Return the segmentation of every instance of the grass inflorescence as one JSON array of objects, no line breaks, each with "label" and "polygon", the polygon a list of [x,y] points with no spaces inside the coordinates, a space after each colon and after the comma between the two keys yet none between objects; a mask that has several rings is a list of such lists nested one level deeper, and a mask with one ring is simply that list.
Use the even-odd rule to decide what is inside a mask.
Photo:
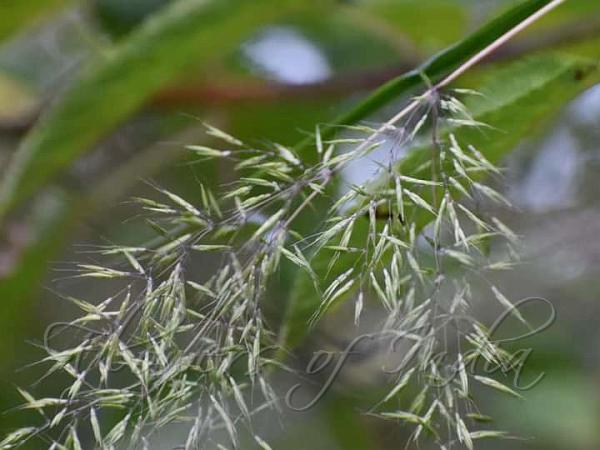
[{"label": "grass inflorescence", "polygon": [[[480,358],[504,368],[512,358],[494,342],[486,328],[468,313],[473,299],[468,275],[487,269],[508,269],[512,262],[490,261],[487,249],[490,240],[504,241],[513,254],[517,236],[496,217],[487,217],[480,203],[507,203],[503,196],[482,180],[501,176],[501,171],[468,142],[460,142],[453,131],[457,127],[485,127],[473,119],[458,96],[473,94],[461,91],[449,96],[431,88],[388,123],[376,128],[366,125],[348,127],[354,136],[323,141],[317,128],[315,135],[316,164],[307,164],[291,149],[277,143],[259,150],[207,124],[207,132],[223,144],[216,148],[192,145],[188,148],[199,160],[219,158],[231,163],[238,178],[215,193],[200,185],[199,202],[192,203],[168,190],[157,188],[158,198],[137,200],[160,236],[157,245],[136,247],[116,246],[98,250],[111,264],[80,264],[76,276],[122,283],[121,291],[99,303],[65,296],[83,312],[71,322],[51,327],[46,336],[48,375],[64,371],[73,381],[58,397],[37,399],[23,389],[24,408],[39,412],[41,424],[13,432],[0,445],[4,449],[14,448],[37,436],[52,449],[82,449],[80,433],[91,430],[95,448],[145,448],[158,429],[175,422],[187,422],[189,431],[182,448],[195,449],[210,446],[214,429],[226,429],[231,445],[237,447],[239,426],[267,406],[278,407],[278,397],[268,382],[267,369],[280,363],[276,336],[266,324],[261,309],[271,277],[279,271],[282,257],[309,275],[321,300],[305,327],[311,327],[338,302],[354,296],[356,323],[370,300],[377,299],[388,314],[381,331],[409,343],[388,394],[369,412],[382,418],[414,424],[414,440],[429,432],[443,446],[456,440],[470,448],[476,438],[503,436],[494,431],[468,429],[466,419],[477,412],[469,385],[476,383],[514,394],[507,386],[467,370],[467,365]],[[341,179],[344,168],[385,146],[390,155],[366,183],[348,186]],[[329,212],[315,229],[303,236],[295,227],[295,221],[321,199],[330,204]],[[205,279],[195,279],[185,270],[191,254],[211,253],[221,264]],[[400,171],[403,150],[424,142],[431,148],[431,156],[409,175]],[[418,394],[406,410],[390,410],[391,402],[407,385],[419,385]],[[523,321],[519,313],[496,287],[491,288],[498,301]],[[103,417],[119,418],[109,429],[103,425]],[[260,392],[249,404],[247,390]],[[342,255],[352,253],[352,264],[347,266]],[[326,259],[326,271],[314,262]],[[258,436],[254,436],[260,446],[269,446]],[[329,188],[335,182],[338,195]]]}]

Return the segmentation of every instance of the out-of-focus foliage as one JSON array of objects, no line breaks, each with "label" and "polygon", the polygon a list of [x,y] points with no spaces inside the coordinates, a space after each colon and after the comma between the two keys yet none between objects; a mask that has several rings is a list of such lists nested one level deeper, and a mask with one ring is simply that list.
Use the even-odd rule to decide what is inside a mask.
[{"label": "out-of-focus foliage", "polygon": [[35,22],[47,14],[51,13],[68,4],[68,0],[47,0],[43,1],[31,0],[5,0],[0,7],[0,40],[4,39],[23,27]]},{"label": "out-of-focus foliage", "polygon": [[[336,118],[358,111],[351,120],[383,121],[424,82],[415,72],[410,83],[386,91],[388,97],[365,108],[360,99],[383,82],[467,36],[482,23],[522,1],[370,0],[352,2],[149,0],[122,1],[0,0],[0,211],[3,216],[0,237],[0,329],[0,382],[2,387],[39,377],[36,368],[14,375],[12,368],[35,360],[33,347],[21,343],[28,337],[41,343],[43,327],[51,321],[71,319],[73,314],[42,288],[49,287],[103,296],[95,284],[78,285],[64,276],[64,261],[82,260],[71,245],[82,241],[127,243],[145,241],[149,227],[131,220],[138,212],[126,201],[133,195],[146,195],[150,187],[137,180],[151,178],[192,200],[198,196],[197,178],[210,187],[232,179],[229,167],[188,165],[180,149],[200,137],[180,130],[199,127],[200,120],[214,123],[253,145],[275,140],[293,146],[320,123],[324,131]],[[496,163],[525,141],[518,160],[520,172],[540,180],[536,167],[546,167],[557,187],[570,170],[576,171],[587,199],[595,197],[597,169],[598,96],[573,112],[565,141],[580,140],[577,165],[565,150],[550,158],[539,139],[566,103],[598,80],[600,3],[587,0],[570,0],[464,77],[459,85],[485,90],[486,98],[474,98],[475,116],[495,129],[458,132],[492,152]],[[592,300],[595,272],[590,266],[568,281],[551,283],[550,276],[514,281],[517,295],[544,295],[564,304],[553,340],[537,342],[546,358],[533,361],[533,370],[548,370],[548,376],[515,415],[513,403],[492,400],[490,409],[507,428],[540,438],[537,442],[508,441],[516,449],[591,449],[600,445],[597,379],[600,363],[586,342],[595,339],[590,327],[586,335],[577,324],[589,324],[599,311]],[[352,369],[343,394],[328,393],[330,400],[307,413],[308,420],[294,415],[291,434],[271,441],[294,449],[293,436],[317,440],[314,448],[390,448],[409,437],[401,433],[389,442],[378,437],[386,428],[352,412],[354,391],[366,405],[381,393],[371,381],[353,384],[352,377],[369,378],[368,372]],[[305,325],[319,299],[314,296],[305,274],[288,263],[273,286],[273,301],[265,306],[277,329],[290,294],[297,316],[292,322],[294,343],[307,331]],[[597,207],[588,202],[554,213],[530,213],[534,224],[523,224],[516,215],[510,216],[528,236],[542,234],[551,221],[587,238],[588,245],[568,251],[594,262],[594,234],[587,235]],[[345,306],[340,306],[302,348],[307,353],[346,337]],[[0,417],[0,434],[22,423],[11,415]],[[4,388],[0,401],[0,410],[15,406],[19,401]],[[507,188],[518,199],[533,195],[517,182]],[[289,74],[305,74],[305,85],[289,85]],[[422,149],[402,164],[409,168],[427,151]],[[76,31],[76,43],[60,34],[67,26]],[[307,225],[324,213],[316,208],[306,218]],[[434,78],[461,60],[446,61]],[[314,148],[304,147],[303,156],[314,158]],[[211,265],[205,261],[192,269],[201,272]],[[563,348],[556,342],[573,339],[572,345]],[[568,272],[571,264],[557,264]],[[557,250],[552,257],[567,257]],[[346,262],[340,258],[336,271]]]},{"label": "out-of-focus foliage", "polygon": [[166,6],[172,0],[130,0],[126,2],[115,0],[93,0],[93,6],[95,15],[102,26],[110,32],[118,36],[125,35],[147,18],[154,14],[161,8]]},{"label": "out-of-focus foliage", "polygon": [[250,4],[243,2],[210,2],[194,0],[180,0],[141,27],[128,41],[105,54],[103,60],[89,68],[35,129],[22,144],[0,184],[0,214],[7,211],[19,198],[29,193],[84,151],[100,137],[134,112],[150,96],[184,70],[229,50],[252,30],[289,10],[296,3],[291,1],[272,3],[266,0]]},{"label": "out-of-focus foliage", "polygon": [[[415,43],[422,51],[429,52],[441,49],[449,43],[458,40],[463,34],[465,29],[469,27],[469,11],[464,6],[457,2],[451,2],[444,0],[435,0],[421,3],[417,0],[404,1],[396,3],[388,0],[374,0],[366,2],[366,7],[380,22],[379,28],[386,26],[393,30],[400,30],[407,40]],[[429,20],[414,20],[418,18],[429,18]]]},{"label": "out-of-focus foliage", "polygon": [[37,105],[37,100],[36,96],[28,85],[15,78],[8,75],[0,73],[0,95],[4,100],[0,106],[0,121],[7,122],[21,117],[30,115]]}]

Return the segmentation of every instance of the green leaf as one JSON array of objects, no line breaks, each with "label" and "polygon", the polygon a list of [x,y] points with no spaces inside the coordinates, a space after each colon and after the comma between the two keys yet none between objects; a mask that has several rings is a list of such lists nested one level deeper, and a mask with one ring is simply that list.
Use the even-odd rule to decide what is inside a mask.
[{"label": "green leaf", "polygon": [[340,448],[347,450],[364,450],[373,448],[373,442],[363,417],[356,411],[355,404],[355,399],[349,399],[340,395],[335,395],[326,402],[323,411],[323,417],[327,424],[332,436]]},{"label": "green leaf", "polygon": [[2,313],[0,317],[0,327],[5,330],[5,338],[0,344],[0,374],[9,368],[13,363],[17,350],[22,348],[22,342],[24,329],[34,325],[32,306],[33,294],[42,288],[41,280],[47,273],[48,263],[62,247],[69,233],[73,231],[72,223],[73,215],[69,213],[69,204],[64,198],[56,196],[45,208],[41,208],[34,217],[28,217],[28,225],[20,225],[26,227],[33,241],[23,248],[20,253],[14,256],[15,261],[0,276],[0,298],[2,298]]},{"label": "green leaf", "polygon": [[34,192],[103,136],[138,110],[148,98],[168,82],[189,68],[230,51],[250,32],[297,7],[309,8],[312,3],[295,0],[259,0],[251,2],[244,0],[179,0],[148,20],[125,41],[102,60],[87,69],[65,95],[24,140],[7,169],[0,185],[0,218],[20,200]]},{"label": "green leaf", "polygon": [[30,24],[42,16],[52,12],[68,4],[70,0],[2,0],[0,7],[0,42],[23,27]]},{"label": "green leaf", "polygon": [[[323,140],[331,138],[341,126],[353,124],[366,118],[371,114],[400,97],[409,93],[414,89],[423,85],[423,75],[435,82],[465,61],[540,9],[553,0],[525,0],[510,9],[461,41],[437,54],[415,69],[384,84],[349,112],[338,117],[327,126],[321,127],[321,135]],[[308,137],[299,143],[296,147],[298,151],[304,151],[312,147],[314,141],[312,137]]]},{"label": "green leaf", "polygon": [[96,16],[105,29],[117,36],[121,36],[126,34],[153,14],[166,5],[174,0],[93,0],[93,10]]},{"label": "green leaf", "polygon": [[367,10],[371,11],[388,24],[398,29],[425,50],[438,49],[458,39],[463,35],[468,19],[468,11],[469,7],[457,2],[449,2],[445,0],[430,0],[426,2],[419,0],[374,0],[366,4]]},{"label": "green leaf", "polygon": [[[477,89],[484,95],[475,97],[468,105],[475,119],[491,126],[486,132],[466,126],[451,130],[460,142],[468,142],[478,148],[490,162],[497,163],[515,147],[524,137],[532,134],[545,120],[558,112],[565,103],[600,79],[599,64],[595,61],[566,55],[542,54],[512,64],[504,68],[491,68],[489,79]],[[311,279],[303,273],[298,272],[282,334],[288,346],[299,344],[307,331],[309,318],[319,307],[322,299],[315,292]],[[402,163],[400,171],[408,176],[425,179],[429,176],[426,169],[422,169],[422,164],[428,160],[431,150],[427,147],[414,149]],[[314,271],[322,279],[328,268],[327,254],[318,254],[312,262]],[[344,272],[355,264],[355,258],[341,257],[335,267],[332,276]],[[418,215],[418,226],[422,227],[433,218],[426,212]],[[367,219],[361,218],[354,227],[364,233],[368,228]],[[411,217],[412,210],[405,213]]]}]

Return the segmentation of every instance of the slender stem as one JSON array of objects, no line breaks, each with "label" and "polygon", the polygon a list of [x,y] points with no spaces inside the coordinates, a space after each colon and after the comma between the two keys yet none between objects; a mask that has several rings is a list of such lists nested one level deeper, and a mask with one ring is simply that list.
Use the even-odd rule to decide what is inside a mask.
[{"label": "slender stem", "polygon": [[[317,190],[313,190],[313,191],[302,203],[290,216],[286,221],[283,226],[284,229],[289,227],[291,224],[304,209],[315,199],[319,192]],[[322,187],[326,187],[331,178],[328,178],[323,182]]]},{"label": "slender stem", "polygon": [[421,104],[423,98],[427,98],[434,94],[454,81],[471,68],[490,55],[505,44],[519,33],[534,23],[567,0],[555,0],[550,3],[533,14],[508,31],[476,54],[470,58],[442,80],[430,88],[421,96],[415,99],[403,109],[380,127],[375,133],[360,146],[357,150],[363,149],[372,143],[376,136],[380,135],[383,131],[394,125],[413,111]]},{"label": "slender stem", "polygon": [[468,60],[457,69],[437,84],[435,88],[439,89],[445,87],[482,60],[484,59],[517,35],[550,12],[568,0],[554,0],[533,14],[493,42],[478,53]]}]

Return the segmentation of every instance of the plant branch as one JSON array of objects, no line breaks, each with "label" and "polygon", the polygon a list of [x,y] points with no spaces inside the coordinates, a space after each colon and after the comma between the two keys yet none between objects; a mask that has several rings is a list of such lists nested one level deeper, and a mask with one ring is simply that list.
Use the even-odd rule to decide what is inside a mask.
[{"label": "plant branch", "polygon": [[445,87],[471,68],[487,57],[492,54],[510,40],[537,21],[556,8],[568,0],[554,0],[543,7],[490,44],[463,64],[456,70],[441,81],[433,88],[437,90]]},{"label": "plant branch", "polygon": [[[371,69],[359,72],[342,74],[320,82],[301,85],[292,85],[273,82],[253,81],[242,81],[219,84],[211,82],[169,87],[163,90],[152,100],[151,105],[165,108],[187,105],[221,105],[225,103],[298,100],[307,99],[321,99],[325,97],[338,97],[375,88],[417,66],[421,61],[415,58],[407,58],[392,66]],[[531,37],[526,37],[500,48],[484,57],[479,63],[486,64],[506,61],[518,58],[524,55],[562,45],[575,43],[600,35],[600,20],[592,20],[583,23],[579,21],[564,25]]]},{"label": "plant branch", "polygon": [[[554,0],[528,17],[486,46],[468,59],[448,75],[431,87],[422,95],[412,101],[398,113],[385,123],[361,145],[357,148],[357,152],[373,143],[374,139],[386,130],[393,126],[417,108],[421,103],[423,98],[427,98],[434,95],[442,89],[446,87],[470,69],[489,56],[525,29],[559,6],[567,0]],[[419,73],[426,78],[426,73]]]},{"label": "plant branch", "polygon": [[[294,85],[256,80],[234,80],[226,82],[202,82],[164,88],[150,101],[149,106],[164,109],[175,109],[187,106],[207,106],[246,103],[309,100],[328,98],[336,98],[374,89],[410,70],[422,61],[413,58],[404,60],[388,67],[379,67],[358,72],[341,74],[320,82],[298,85]],[[517,40],[498,49],[480,61],[481,65],[512,60],[531,53],[559,46],[573,44],[589,39],[600,36],[600,21],[596,19],[585,22],[579,21],[567,24]],[[28,115],[0,122],[0,133],[15,134],[19,135],[28,131],[36,123],[40,110]]]}]

